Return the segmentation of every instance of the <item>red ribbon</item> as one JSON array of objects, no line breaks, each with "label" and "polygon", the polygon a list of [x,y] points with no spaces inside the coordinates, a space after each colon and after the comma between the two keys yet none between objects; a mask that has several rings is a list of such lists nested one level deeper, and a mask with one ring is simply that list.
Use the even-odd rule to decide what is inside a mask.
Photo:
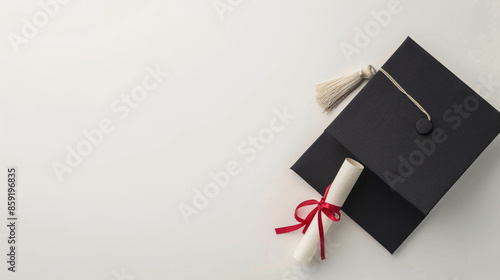
[{"label": "red ribbon", "polygon": [[[319,211],[318,216],[318,222],[320,241],[321,252],[321,256],[322,260],[325,259],[324,239],[324,235],[321,212],[325,214],[328,218],[335,222],[335,221],[339,221],[341,216],[340,211],[341,207],[327,203],[325,199],[329,191],[331,184],[327,188],[324,195],[319,202],[315,200],[307,200],[299,204],[296,208],[294,215],[299,224],[294,225],[275,229],[276,234],[280,234],[289,232],[294,231],[299,229],[303,226],[305,226],[302,232],[304,234],[307,230],[313,219],[316,213]],[[309,213],[305,219],[298,216],[298,210],[303,207],[311,205],[316,205],[316,207]]]}]

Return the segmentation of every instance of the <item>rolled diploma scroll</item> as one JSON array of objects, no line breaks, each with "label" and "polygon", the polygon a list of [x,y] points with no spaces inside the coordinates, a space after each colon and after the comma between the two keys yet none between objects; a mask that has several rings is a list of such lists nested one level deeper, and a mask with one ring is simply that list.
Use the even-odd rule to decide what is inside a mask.
[{"label": "rolled diploma scroll", "polygon": [[[358,162],[350,158],[346,158],[334,180],[325,199],[325,202],[341,207],[345,201],[351,190],[364,168],[364,166]],[[325,236],[333,221],[328,218],[324,213],[318,211],[314,217],[311,223],[298,246],[294,254],[294,258],[299,262],[308,263],[311,261],[319,246],[320,238],[319,238],[318,215],[322,214],[322,222]]]}]

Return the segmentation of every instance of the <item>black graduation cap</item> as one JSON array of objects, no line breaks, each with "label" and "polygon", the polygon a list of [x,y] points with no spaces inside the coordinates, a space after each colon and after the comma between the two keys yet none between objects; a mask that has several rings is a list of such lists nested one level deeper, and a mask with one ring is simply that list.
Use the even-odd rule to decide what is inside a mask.
[{"label": "black graduation cap", "polygon": [[392,254],[419,224],[442,197],[500,132],[500,113],[415,42],[409,36],[396,51],[370,80],[358,94],[291,168],[322,195],[346,157],[353,158],[366,166],[343,206],[342,210],[364,229]]}]

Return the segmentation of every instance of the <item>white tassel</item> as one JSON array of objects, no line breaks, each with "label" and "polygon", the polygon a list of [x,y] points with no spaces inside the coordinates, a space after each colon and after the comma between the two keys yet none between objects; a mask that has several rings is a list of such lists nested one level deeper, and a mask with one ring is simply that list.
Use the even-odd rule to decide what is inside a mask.
[{"label": "white tassel", "polygon": [[316,93],[316,99],[318,103],[324,110],[324,112],[329,112],[332,110],[345,99],[345,97],[360,85],[363,79],[369,79],[375,75],[376,71],[373,66],[367,64],[361,71],[335,79],[318,84],[315,87]]}]

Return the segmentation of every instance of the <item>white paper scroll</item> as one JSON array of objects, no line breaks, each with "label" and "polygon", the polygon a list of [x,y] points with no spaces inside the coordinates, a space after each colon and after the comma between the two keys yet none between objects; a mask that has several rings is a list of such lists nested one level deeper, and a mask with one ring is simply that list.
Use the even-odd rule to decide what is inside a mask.
[{"label": "white paper scroll", "polygon": [[[334,180],[325,199],[325,202],[341,207],[345,201],[356,181],[364,168],[364,166],[358,162],[350,158],[346,158]],[[325,235],[333,221],[328,218],[325,214],[318,211],[312,221],[297,248],[294,254],[294,257],[298,262],[309,263],[312,259],[319,246],[320,237],[319,239],[318,215],[322,214],[322,222]]]}]

